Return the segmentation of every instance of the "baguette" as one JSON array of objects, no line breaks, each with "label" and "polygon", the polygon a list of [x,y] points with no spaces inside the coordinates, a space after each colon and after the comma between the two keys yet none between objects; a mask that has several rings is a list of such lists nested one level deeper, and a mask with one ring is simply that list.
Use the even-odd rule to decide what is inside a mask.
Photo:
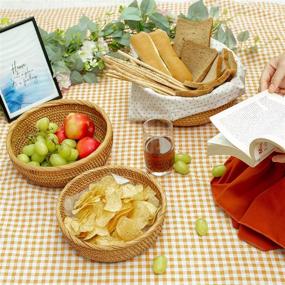
[{"label": "baguette", "polygon": [[186,80],[191,81],[192,79],[192,75],[191,73],[184,63],[179,59],[172,46],[169,38],[166,32],[163,31],[159,29],[149,34],[155,45],[158,51],[160,56],[166,65],[173,77],[181,82],[188,81]]},{"label": "baguette", "polygon": [[141,60],[146,63],[166,74],[171,75],[165,64],[162,60],[159,54],[157,49],[154,44],[151,38],[148,34],[144,32],[140,32],[140,33],[132,35],[130,39],[131,44],[135,51],[138,55]]}]

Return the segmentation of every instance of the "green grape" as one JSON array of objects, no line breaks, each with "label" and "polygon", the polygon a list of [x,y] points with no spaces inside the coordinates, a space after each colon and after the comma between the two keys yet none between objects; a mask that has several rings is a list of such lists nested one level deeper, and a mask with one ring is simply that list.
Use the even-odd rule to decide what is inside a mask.
[{"label": "green grape", "polygon": [[45,156],[40,155],[36,152],[35,151],[31,157],[31,160],[35,162],[41,163],[43,160],[44,162]]},{"label": "green grape", "polygon": [[46,144],[46,142],[38,141],[35,144],[35,152],[40,155],[42,156],[46,156],[48,153],[48,148]]},{"label": "green grape", "polygon": [[224,175],[227,169],[226,170],[226,166],[222,165],[216,165],[218,166],[214,166],[212,170],[212,173],[213,177],[220,177]]},{"label": "green grape", "polygon": [[152,268],[154,273],[157,274],[161,274],[165,273],[165,272],[167,268],[167,258],[165,256],[161,255],[162,256],[158,256],[153,259],[153,264]]},{"label": "green grape", "polygon": [[53,133],[52,134],[56,132],[58,129],[58,125],[56,123],[52,122],[50,122],[48,128],[49,133]]},{"label": "green grape", "polygon": [[29,144],[31,145],[27,145],[23,147],[22,152],[24,154],[28,156],[32,156],[33,152],[34,154],[34,149],[35,145],[33,144]]},{"label": "green grape", "polygon": [[59,154],[62,158],[67,160],[70,157],[71,151],[72,148],[65,144],[64,144],[60,146],[58,152]]},{"label": "green grape", "polygon": [[49,126],[49,119],[46,117],[39,119],[36,123],[36,128],[40,131],[47,131]]},{"label": "green grape", "polygon": [[35,142],[41,141],[41,142],[45,143],[45,137],[41,135],[39,135],[36,137],[36,141]]},{"label": "green grape", "polygon": [[53,152],[56,150],[56,144],[52,141],[48,139],[46,140],[46,144],[48,151],[52,153]]},{"label": "green grape", "polygon": [[21,161],[25,163],[28,163],[30,160],[28,156],[26,154],[22,153],[18,155],[17,158]]},{"label": "green grape", "polygon": [[70,155],[68,159],[69,162],[72,162],[77,160],[79,153],[77,149],[71,149]]},{"label": "green grape", "polygon": [[28,165],[38,167],[40,166],[39,162],[33,161],[31,161],[27,163]]},{"label": "green grape", "polygon": [[48,140],[50,140],[56,144],[60,143],[58,141],[58,137],[54,134],[48,134],[47,137]]},{"label": "green grape", "polygon": [[49,161],[52,166],[61,166],[67,164],[66,160],[63,158],[58,154],[53,154],[50,156],[50,160]]},{"label": "green grape", "polygon": [[178,161],[174,164],[174,168],[176,172],[181,174],[184,175],[188,174],[189,172],[189,166],[185,163],[182,161]]},{"label": "green grape", "polygon": [[61,145],[65,144],[72,148],[76,148],[76,141],[71,139],[67,139],[63,140],[61,144],[63,144]]},{"label": "green grape", "polygon": [[45,162],[44,160],[41,164],[42,167],[47,167],[51,166],[49,162],[45,160]]},{"label": "green grape", "polygon": [[191,156],[186,153],[179,153],[175,154],[175,162],[179,161],[183,161],[184,163],[189,164],[191,161]]},{"label": "green grape", "polygon": [[195,225],[195,229],[197,233],[199,236],[203,236],[208,234],[208,225],[206,220],[201,218],[200,217],[197,221],[196,219]]}]

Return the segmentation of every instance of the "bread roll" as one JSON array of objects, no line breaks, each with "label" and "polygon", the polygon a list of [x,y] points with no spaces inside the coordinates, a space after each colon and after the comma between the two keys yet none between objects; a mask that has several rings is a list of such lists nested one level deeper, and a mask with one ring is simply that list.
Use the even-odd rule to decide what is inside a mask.
[{"label": "bread roll", "polygon": [[163,31],[158,29],[158,30],[154,31],[149,34],[155,45],[158,51],[160,56],[166,65],[172,76],[176,79],[182,82],[187,81],[191,81],[192,79],[192,75],[188,68],[186,66],[178,57],[172,46],[169,38],[166,32]]},{"label": "bread roll", "polygon": [[166,74],[171,75],[165,64],[161,58],[158,51],[153,42],[151,38],[148,34],[144,32],[140,32],[140,33],[132,35],[130,39],[131,44],[133,48],[139,57],[142,61],[157,69]]}]

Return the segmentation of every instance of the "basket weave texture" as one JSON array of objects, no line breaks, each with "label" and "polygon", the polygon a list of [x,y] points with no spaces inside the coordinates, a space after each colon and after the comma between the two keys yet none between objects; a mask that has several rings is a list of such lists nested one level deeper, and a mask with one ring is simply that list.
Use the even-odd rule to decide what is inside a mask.
[{"label": "basket weave texture", "polygon": [[[102,109],[96,105],[90,102],[81,100],[70,100],[62,99],[49,102],[28,111],[24,114],[12,124],[9,130],[6,144],[8,153],[12,162],[17,170],[32,184],[48,187],[63,187],[76,176],[88,170],[104,165],[110,154],[113,141],[112,125],[108,117]],[[95,136],[101,143],[97,150],[85,158],[64,166],[56,167],[36,167],[30,166],[18,160],[17,156],[21,151],[24,145],[27,144],[29,135],[36,133],[35,122],[42,117],[47,117],[52,121],[58,124],[60,127],[63,123],[65,116],[73,112],[77,112],[87,114],[93,121],[95,125]]]},{"label": "basket weave texture", "polygon": [[[73,248],[75,248],[83,257],[99,262],[118,262],[130,259],[144,252],[145,250],[154,245],[158,236],[161,232],[166,210],[166,198],[164,192],[150,175],[138,170],[121,166],[106,166],[85,172],[68,183],[59,196],[57,204],[57,212],[56,212],[58,223],[62,231],[64,236]],[[126,242],[124,245],[111,245],[105,246],[94,245],[70,235],[64,224],[64,219],[66,216],[64,209],[64,202],[66,198],[72,196],[85,190],[92,183],[111,173],[119,175],[128,179],[134,183],[139,183],[145,186],[150,186],[160,201],[161,209],[157,215],[155,223],[141,236],[134,240]]]},{"label": "basket weave texture", "polygon": [[180,119],[173,121],[173,125],[175,126],[184,127],[197,126],[206,124],[210,122],[210,117],[232,106],[237,103],[237,100],[234,100],[226,104],[215,109],[214,109],[200,113],[193,115]]}]

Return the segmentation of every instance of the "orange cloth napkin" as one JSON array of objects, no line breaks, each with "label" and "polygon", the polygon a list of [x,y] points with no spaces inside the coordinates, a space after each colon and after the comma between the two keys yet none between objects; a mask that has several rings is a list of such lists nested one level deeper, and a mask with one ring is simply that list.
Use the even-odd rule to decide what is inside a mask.
[{"label": "orange cloth napkin", "polygon": [[262,250],[271,250],[281,248],[285,248],[285,164],[271,162],[272,154],[253,169],[238,159],[233,157],[229,158],[226,162],[227,171],[221,178],[214,178],[211,182],[211,186],[214,198],[216,202],[232,219],[233,227],[237,228],[239,238]]}]

